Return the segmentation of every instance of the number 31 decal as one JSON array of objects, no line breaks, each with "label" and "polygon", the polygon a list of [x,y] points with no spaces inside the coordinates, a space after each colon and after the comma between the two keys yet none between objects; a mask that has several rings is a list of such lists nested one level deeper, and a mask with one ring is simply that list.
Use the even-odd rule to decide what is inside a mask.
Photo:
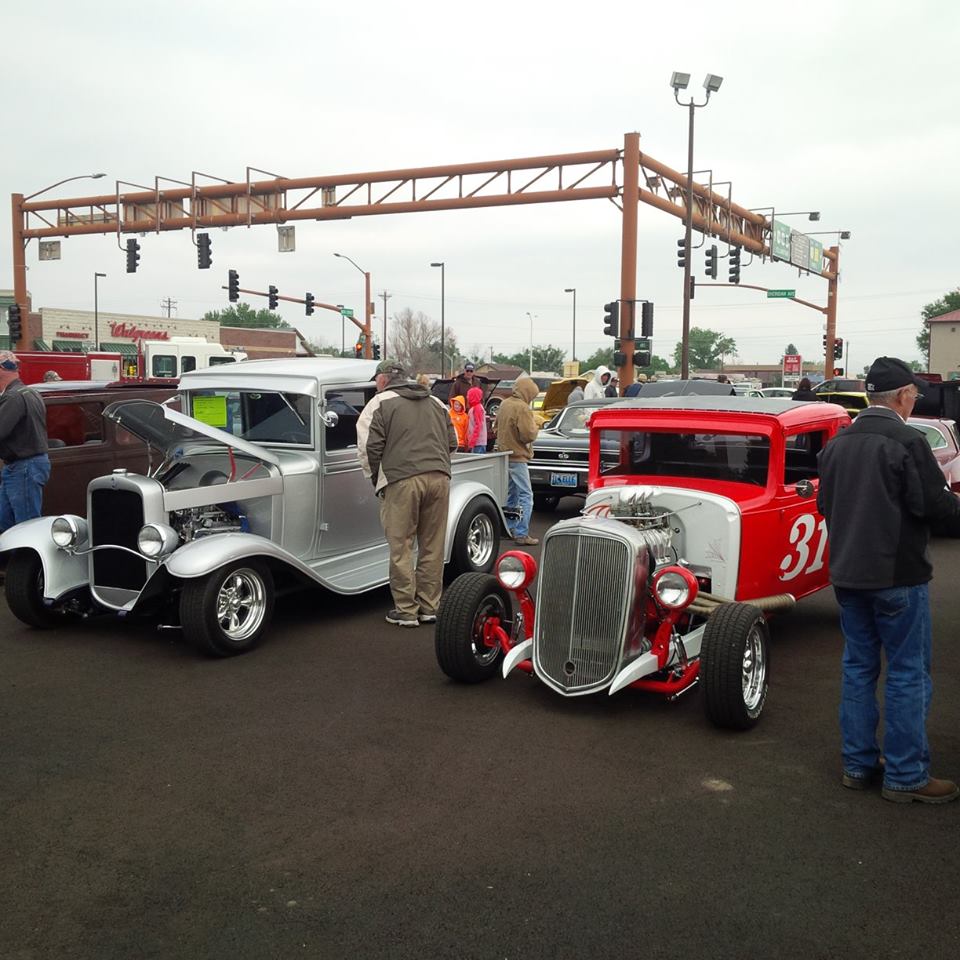
[{"label": "number 31 decal", "polygon": [[[780,579],[785,581],[793,579],[802,574],[809,574],[821,569],[824,565],[823,557],[827,542],[825,519],[821,518],[817,520],[814,514],[801,514],[795,521],[789,533],[789,541],[795,548],[780,561]],[[811,551],[811,540],[816,536],[816,548]]]}]

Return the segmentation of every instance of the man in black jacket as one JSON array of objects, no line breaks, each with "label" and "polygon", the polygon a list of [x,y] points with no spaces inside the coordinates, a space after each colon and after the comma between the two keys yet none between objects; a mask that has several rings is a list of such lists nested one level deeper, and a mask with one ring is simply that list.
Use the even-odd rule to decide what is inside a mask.
[{"label": "man in black jacket", "polygon": [[[905,423],[924,385],[900,359],[879,357],[869,369],[866,386],[870,406],[826,446],[819,458],[820,486],[817,505],[827,522],[830,548],[830,576],[841,610],[841,625],[845,639],[840,714],[844,786],[859,790],[883,776],[882,797],[897,802],[945,803],[960,796],[955,782],[930,778],[926,720],[931,698],[931,631],[928,583],[933,574],[927,551],[931,523],[954,524],[960,515],[960,500],[945,487],[943,476],[923,435]],[[887,660],[883,761],[876,734],[879,718],[876,689],[883,654]]]}]

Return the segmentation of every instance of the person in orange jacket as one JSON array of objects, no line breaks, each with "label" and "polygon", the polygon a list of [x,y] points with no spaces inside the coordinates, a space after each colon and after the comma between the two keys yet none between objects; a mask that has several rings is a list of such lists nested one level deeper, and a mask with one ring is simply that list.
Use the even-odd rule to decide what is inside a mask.
[{"label": "person in orange jacket", "polygon": [[450,417],[456,431],[458,442],[458,449],[465,450],[467,445],[468,415],[464,406],[464,398],[461,396],[455,396],[449,401],[450,413]]}]

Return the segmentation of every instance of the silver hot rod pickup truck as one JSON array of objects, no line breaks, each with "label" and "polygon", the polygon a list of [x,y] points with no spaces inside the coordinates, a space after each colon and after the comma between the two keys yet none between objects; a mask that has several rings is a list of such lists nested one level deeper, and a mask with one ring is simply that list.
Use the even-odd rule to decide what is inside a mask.
[{"label": "silver hot rod pickup truck", "polygon": [[[228,656],[252,649],[267,629],[278,590],[315,584],[341,594],[355,594],[387,584],[389,556],[379,519],[379,500],[359,469],[355,423],[374,391],[375,361],[322,358],[246,361],[187,373],[180,379],[180,410],[143,399],[113,402],[104,412],[131,441],[147,445],[149,467],[143,475],[120,469],[89,482],[85,515],[48,516],[22,523],[0,535],[0,552],[6,559],[5,597],[14,616],[30,626],[49,629],[71,617],[105,614],[154,618],[161,626],[181,628],[185,637],[209,655]],[[498,554],[507,482],[506,453],[454,456],[445,557],[452,572],[489,572]]]}]

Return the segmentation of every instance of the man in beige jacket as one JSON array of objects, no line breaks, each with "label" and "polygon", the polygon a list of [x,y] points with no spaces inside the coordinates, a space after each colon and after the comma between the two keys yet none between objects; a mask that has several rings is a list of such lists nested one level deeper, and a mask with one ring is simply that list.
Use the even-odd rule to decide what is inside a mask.
[{"label": "man in beige jacket", "polygon": [[[457,449],[457,437],[445,405],[423,385],[408,381],[403,367],[396,360],[384,359],[376,369],[377,393],[364,408],[357,422],[358,454],[365,476],[372,481],[381,500],[381,521],[390,551],[390,587],[395,606],[386,615],[387,622],[409,628],[435,622],[442,590],[443,554],[448,512],[450,477],[450,452]],[[418,552],[416,567],[412,558],[415,538]]]},{"label": "man in beige jacket", "polygon": [[537,435],[539,429],[530,405],[540,390],[537,385],[530,377],[522,377],[516,381],[513,393],[503,401],[497,414],[497,436],[495,449],[510,452],[509,463],[509,488],[505,510],[516,509],[520,510],[520,517],[510,532],[515,542],[522,545],[536,545],[539,541],[529,535],[529,525],[532,512],[533,497],[528,467],[528,463],[532,456],[532,442]]}]

